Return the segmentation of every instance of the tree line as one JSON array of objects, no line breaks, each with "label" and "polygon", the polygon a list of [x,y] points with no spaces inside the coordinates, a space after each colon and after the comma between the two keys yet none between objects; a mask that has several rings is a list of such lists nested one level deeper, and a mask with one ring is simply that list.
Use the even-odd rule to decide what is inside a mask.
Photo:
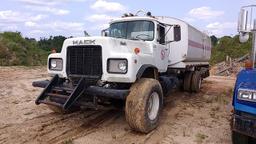
[{"label": "tree line", "polygon": [[20,65],[29,66],[42,65],[46,65],[47,61],[47,57],[50,53],[52,49],[56,49],[57,53],[61,51],[62,45],[66,37],[62,36],[51,36],[48,38],[40,38],[40,40],[37,40],[33,38],[22,37],[22,34],[19,32],[2,32],[4,33],[0,33],[0,65],[3,66]]},{"label": "tree line", "polygon": [[[4,32],[0,34],[0,65],[3,66],[21,65],[28,66],[42,65],[46,65],[48,56],[53,48],[58,52],[60,52],[64,41],[67,38],[63,36],[51,36],[48,38],[41,38],[37,40],[33,38],[24,38],[20,32]],[[210,62],[213,65],[224,60],[227,55],[233,58],[240,57],[250,52],[251,47],[251,36],[249,41],[243,44],[239,42],[239,36],[237,35],[233,37],[229,36],[225,36],[218,39],[215,35],[211,36],[212,46],[212,54]]]},{"label": "tree line", "polygon": [[249,53],[251,49],[252,45],[252,36],[250,36],[249,40],[245,43],[240,43],[239,39],[239,35],[236,35],[232,37],[230,36],[224,36],[220,38],[214,37],[216,36],[211,36],[212,46],[212,53],[210,63],[213,65],[226,59],[226,56],[228,56],[232,58],[238,58],[243,56]]}]

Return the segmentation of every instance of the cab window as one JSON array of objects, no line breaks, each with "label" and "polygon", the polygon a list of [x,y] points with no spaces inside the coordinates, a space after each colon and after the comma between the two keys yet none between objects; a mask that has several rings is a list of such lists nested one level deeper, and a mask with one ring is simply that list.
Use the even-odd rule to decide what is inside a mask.
[{"label": "cab window", "polygon": [[157,29],[158,33],[158,37],[157,41],[161,44],[164,45],[165,43],[165,27],[161,25],[158,25]]},{"label": "cab window", "polygon": [[111,24],[109,30],[110,34],[109,35],[110,37],[127,39],[132,40],[139,40],[150,41],[154,40],[154,23],[151,21],[141,20],[137,20],[135,21],[131,21],[119,22]]}]

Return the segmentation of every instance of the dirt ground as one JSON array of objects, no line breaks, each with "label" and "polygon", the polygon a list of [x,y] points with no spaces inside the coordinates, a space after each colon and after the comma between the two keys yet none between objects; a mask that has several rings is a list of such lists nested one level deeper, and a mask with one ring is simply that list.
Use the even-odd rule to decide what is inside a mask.
[{"label": "dirt ground", "polygon": [[31,87],[32,81],[39,80],[43,80],[47,78],[47,73],[45,68],[39,67],[34,67],[30,68],[24,67],[0,67],[0,143],[14,144],[25,143],[29,143],[33,144],[40,143],[86,144],[100,144],[104,143],[115,144],[125,143],[134,144],[190,144],[231,144],[229,120],[230,116],[232,96],[232,89],[236,78],[228,77],[220,77],[212,76],[204,80],[201,92],[197,94],[191,94],[177,91],[170,94],[165,100],[165,107],[162,114],[160,124],[158,128],[147,135],[135,132],[131,130],[125,121],[124,113],[122,110],[118,111],[111,110],[105,111],[86,110],[66,115],[59,115],[50,111],[46,105],[41,105],[37,106],[34,102],[36,98],[43,89]]}]

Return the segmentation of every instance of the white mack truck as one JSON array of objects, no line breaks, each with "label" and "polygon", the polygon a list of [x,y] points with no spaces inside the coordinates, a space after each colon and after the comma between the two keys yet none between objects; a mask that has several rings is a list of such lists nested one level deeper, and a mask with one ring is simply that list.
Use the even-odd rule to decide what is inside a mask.
[{"label": "white mack truck", "polygon": [[184,91],[193,92],[199,92],[201,85],[201,81],[209,75],[209,61],[211,53],[211,41],[208,36],[181,20],[174,18],[161,16],[157,17],[153,16],[149,12],[142,16],[130,14],[126,14],[120,18],[111,21],[108,29],[102,31],[102,37],[82,37],[66,39],[60,53],[53,53],[48,56],[48,72],[53,78],[49,81],[41,81],[33,82],[33,86],[38,87],[44,87],[43,91],[36,100],[36,104],[47,104],[53,111],[64,113],[76,110],[82,107],[89,108],[93,108],[120,107],[125,109],[125,116],[128,123],[132,129],[146,134],[156,128],[159,122],[159,116],[163,107],[164,95],[171,89],[175,87],[182,87]]}]

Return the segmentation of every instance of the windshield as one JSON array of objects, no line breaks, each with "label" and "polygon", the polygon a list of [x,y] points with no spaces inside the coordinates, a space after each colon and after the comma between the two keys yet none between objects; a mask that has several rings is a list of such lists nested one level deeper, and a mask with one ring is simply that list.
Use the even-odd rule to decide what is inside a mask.
[{"label": "windshield", "polygon": [[119,22],[111,24],[109,30],[109,35],[110,37],[127,39],[134,40],[139,40],[152,41],[154,38],[154,23],[150,21],[138,20],[140,21],[133,21]]}]

